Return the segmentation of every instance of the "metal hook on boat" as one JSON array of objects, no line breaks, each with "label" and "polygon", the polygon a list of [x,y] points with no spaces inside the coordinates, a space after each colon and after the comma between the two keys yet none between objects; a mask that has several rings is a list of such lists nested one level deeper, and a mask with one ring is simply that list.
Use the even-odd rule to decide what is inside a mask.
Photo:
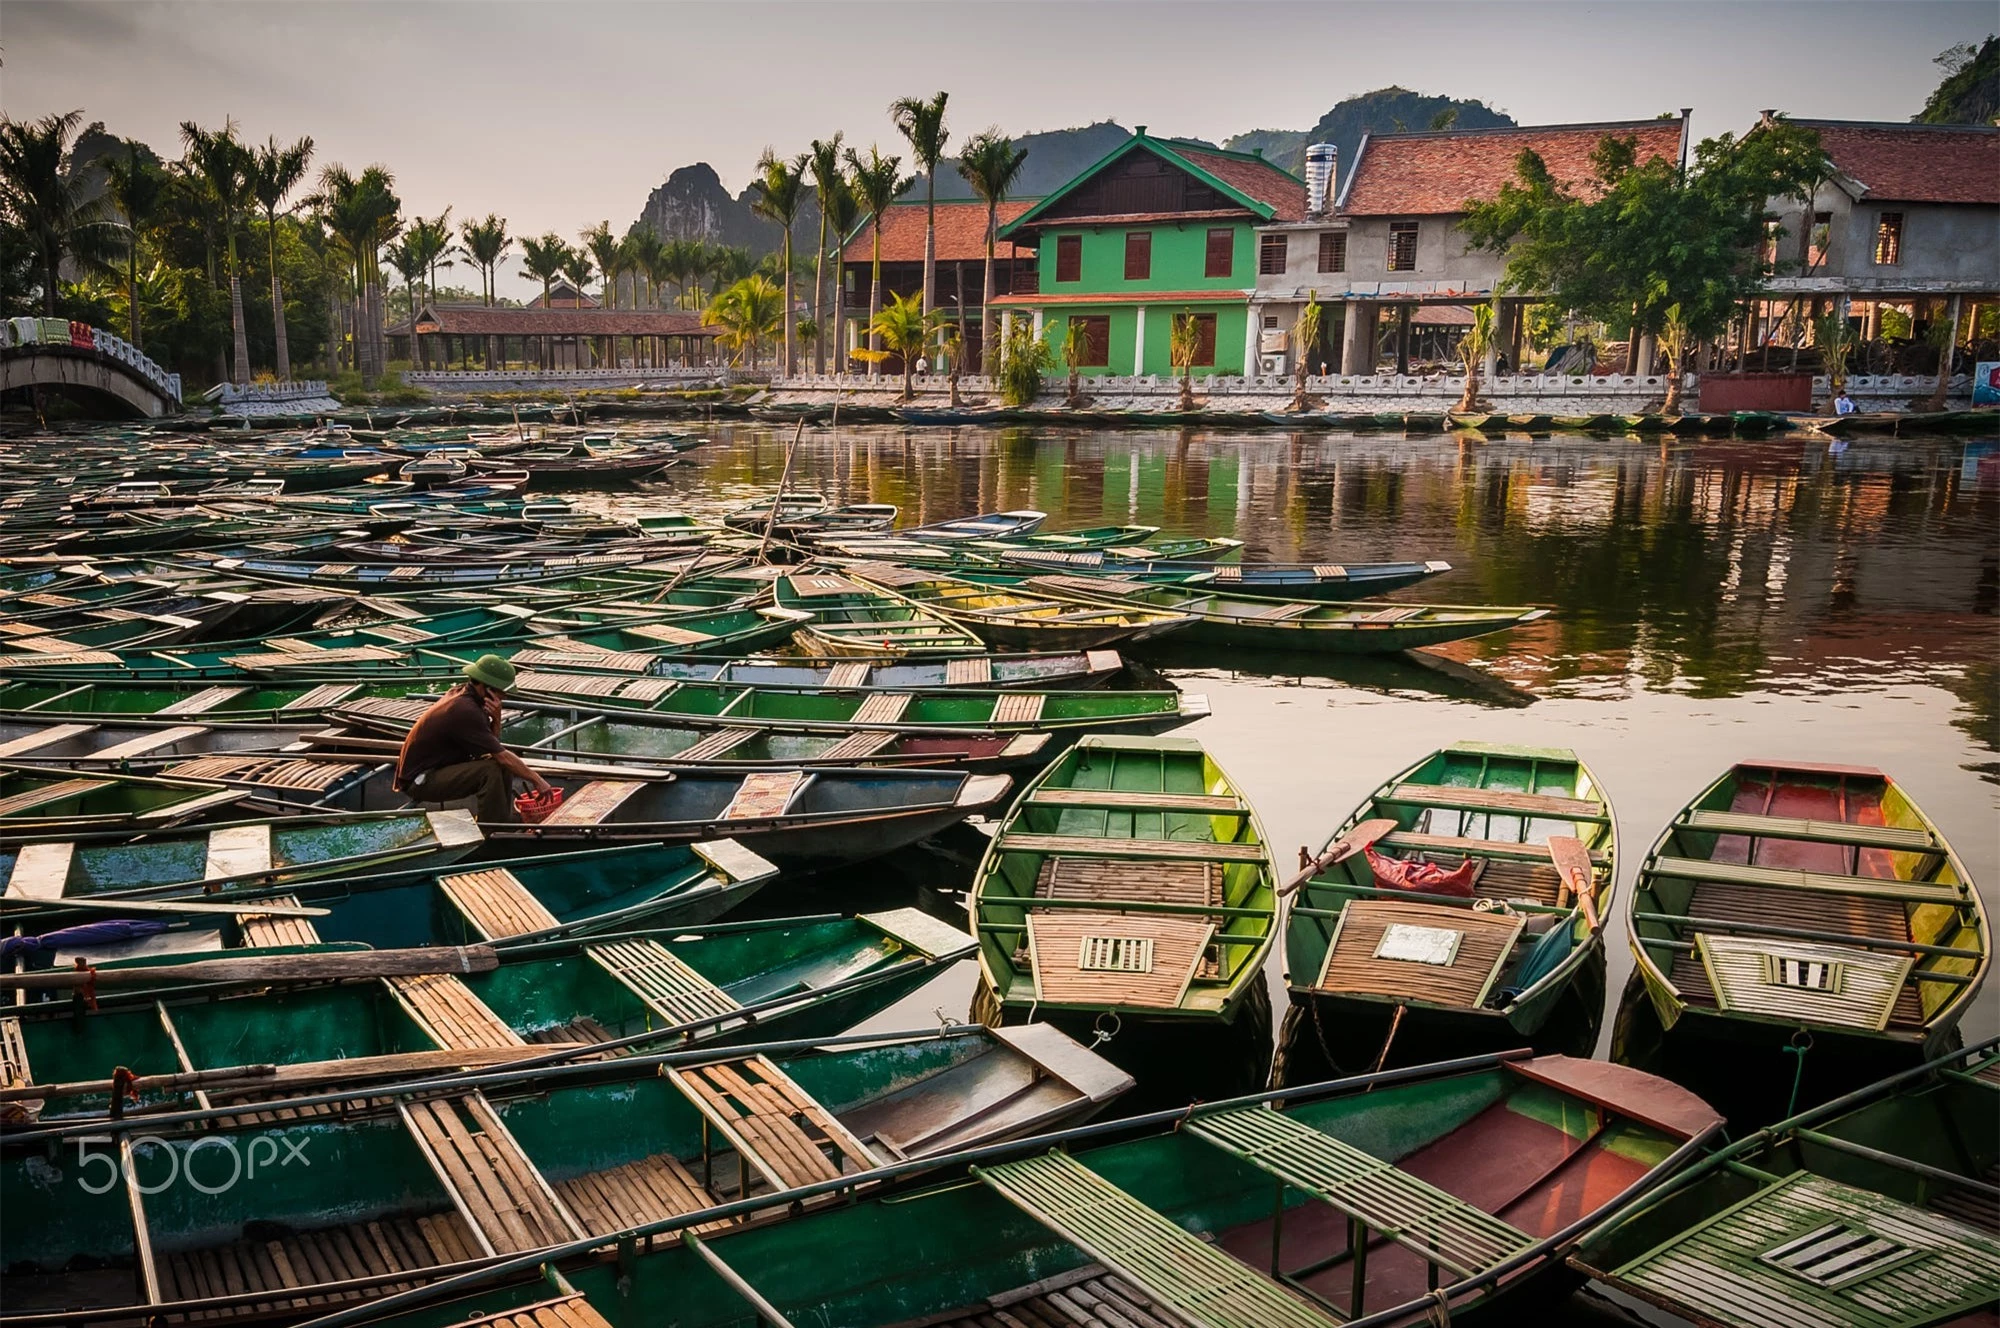
[{"label": "metal hook on boat", "polygon": [[[1090,1049],[1094,1051],[1098,1047],[1110,1042],[1122,1028],[1122,1019],[1113,1011],[1104,1011],[1099,1014],[1093,1022],[1094,1038]],[[1105,1027],[1108,1019],[1109,1027]]]}]

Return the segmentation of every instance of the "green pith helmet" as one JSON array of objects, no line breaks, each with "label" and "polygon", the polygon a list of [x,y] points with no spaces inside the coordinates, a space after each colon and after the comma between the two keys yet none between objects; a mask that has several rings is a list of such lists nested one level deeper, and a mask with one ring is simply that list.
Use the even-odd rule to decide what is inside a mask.
[{"label": "green pith helmet", "polygon": [[500,691],[510,690],[514,683],[517,672],[508,660],[494,654],[485,654],[463,667],[463,674],[473,681]]}]

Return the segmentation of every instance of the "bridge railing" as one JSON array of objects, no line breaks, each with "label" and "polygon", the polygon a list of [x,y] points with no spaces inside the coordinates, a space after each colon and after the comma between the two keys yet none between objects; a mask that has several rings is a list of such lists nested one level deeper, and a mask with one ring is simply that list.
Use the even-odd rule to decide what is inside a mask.
[{"label": "bridge railing", "polygon": [[84,323],[52,318],[19,317],[0,322],[0,346],[8,349],[31,346],[64,347],[76,350],[89,350],[125,365],[176,405],[183,401],[181,375],[168,371],[126,340],[108,331]]}]

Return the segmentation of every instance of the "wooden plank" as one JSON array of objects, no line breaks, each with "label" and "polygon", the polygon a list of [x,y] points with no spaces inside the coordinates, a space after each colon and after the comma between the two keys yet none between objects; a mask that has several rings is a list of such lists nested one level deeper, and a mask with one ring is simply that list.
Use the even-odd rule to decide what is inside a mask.
[{"label": "wooden plank", "polygon": [[125,742],[101,749],[91,754],[93,760],[123,760],[154,752],[202,735],[211,731],[207,726],[191,725],[171,727],[142,734]]},{"label": "wooden plank", "polygon": [[211,881],[268,874],[274,869],[273,827],[269,822],[217,828],[208,836],[204,878]]},{"label": "wooden plank", "polygon": [[648,671],[657,656],[643,651],[596,651],[556,650],[531,648],[515,651],[510,658],[517,666],[530,666],[554,669],[581,669],[639,674]]},{"label": "wooden plank", "polygon": [[1129,859],[1170,859],[1227,862],[1262,863],[1268,860],[1268,850],[1261,844],[1100,838],[1094,837],[1009,831],[1000,836],[995,845],[1003,852],[1021,852]]},{"label": "wooden plank", "polygon": [[593,780],[565,799],[564,803],[540,823],[545,826],[576,826],[600,824],[635,794],[645,786],[645,781]]},{"label": "wooden plank", "polygon": [[5,893],[7,898],[52,901],[62,899],[74,856],[75,844],[67,841],[42,841],[22,845],[18,851]]},{"label": "wooden plank", "polygon": [[875,755],[898,741],[898,734],[890,730],[862,730],[844,738],[833,746],[820,753],[818,759],[822,761],[858,761]]},{"label": "wooden plank", "polygon": [[989,683],[992,678],[991,658],[984,655],[954,658],[946,661],[945,683],[949,686],[969,686]]},{"label": "wooden plank", "polygon": [[1720,1010],[1765,1015],[1806,1023],[1881,1031],[1886,1028],[1915,961],[1912,955],[1891,956],[1856,948],[1781,939],[1747,938],[1697,932],[1693,941]]},{"label": "wooden plank", "polygon": [[448,899],[484,939],[492,940],[513,937],[559,927],[561,921],[536,898],[512,872],[501,867],[440,876],[437,881]]},{"label": "wooden plank", "polygon": [[204,714],[214,710],[233,698],[250,690],[247,686],[219,685],[206,688],[184,697],[154,712],[156,717],[177,717]]},{"label": "wooden plank", "polygon": [[[1528,843],[1402,831],[1386,833],[1377,841],[1387,847],[1411,851],[1447,853],[1465,857],[1506,859],[1542,863],[1551,862],[1550,843]],[[1610,861],[1602,854],[1588,855],[1593,866],[1604,867]]]},{"label": "wooden plank", "polygon": [[404,1010],[442,1048],[459,1050],[524,1046],[523,1039],[456,977],[448,973],[386,978],[385,983]]},{"label": "wooden plank", "polygon": [[1034,791],[1026,801],[1033,805],[1196,813],[1246,815],[1248,810],[1240,798],[1230,795],[1217,795],[1143,792],[1043,787]]},{"label": "wooden plank", "polygon": [[1010,692],[999,696],[990,722],[995,725],[1031,725],[1037,723],[1042,715],[1047,695],[1037,692]]},{"label": "wooden plank", "polygon": [[293,713],[310,712],[330,707],[361,690],[362,683],[329,683],[316,686],[287,702],[279,708],[281,713]]},{"label": "wooden plank", "polygon": [[309,919],[283,915],[276,916],[258,911],[256,905],[265,904],[294,909],[299,908],[299,901],[295,895],[285,894],[262,900],[244,901],[236,915],[244,946],[253,948],[315,945],[322,939]]},{"label": "wooden plank", "polygon": [[[1507,962],[1526,921],[1521,916],[1402,901],[1369,899],[1351,901],[1344,907],[1314,985],[1318,990],[1343,994],[1368,994],[1454,1008],[1478,1008]],[[1377,954],[1391,925],[1453,933],[1457,939],[1448,962],[1436,963]]]},{"label": "wooden plank", "polygon": [[1221,864],[1213,863],[1150,862],[1141,864],[1113,860],[1052,857],[1045,859],[1037,875],[1035,897],[1040,898],[1172,903],[1213,906],[1221,902]]},{"label": "wooden plank", "polygon": [[774,818],[781,816],[808,779],[806,771],[794,770],[757,772],[745,776],[737,791],[719,819],[724,821]]},{"label": "wooden plank", "polygon": [[851,722],[866,725],[893,725],[899,721],[913,699],[908,693],[878,693],[867,698],[851,717]]},{"label": "wooden plank", "polygon": [[865,686],[873,667],[869,661],[850,661],[836,664],[830,671],[823,686],[832,689],[851,689]]},{"label": "wooden plank", "polygon": [[109,786],[109,781],[96,779],[78,778],[47,783],[0,799],[0,817],[10,817],[66,800],[80,797],[95,790]]},{"label": "wooden plank", "polygon": [[691,763],[718,759],[731,750],[758,736],[760,730],[754,728],[730,727],[713,732],[702,738],[693,745],[671,756],[671,761]]},{"label": "wooden plank", "polygon": [[1908,903],[1962,904],[1966,897],[1963,887],[1926,884],[1897,879],[1849,876],[1672,857],[1656,857],[1646,867],[1651,874],[1663,877],[1798,892],[1841,895]]},{"label": "wooden plank", "polygon": [[1607,820],[1602,804],[1590,801],[1498,789],[1403,783],[1394,786],[1382,801],[1400,804],[1601,823]]},{"label": "wooden plank", "polygon": [[1854,824],[1721,811],[1693,810],[1684,821],[1686,828],[1723,834],[1802,840],[1896,851],[1940,852],[1935,834],[1926,829]]},{"label": "wooden plank", "polygon": [[[1205,919],[1082,909],[1052,914],[1031,911],[1027,920],[1029,948],[1038,1001],[1096,1008],[1174,1009],[1183,1002],[1216,928]],[[1109,938],[1129,947],[1134,942],[1150,942],[1150,957],[1141,967],[1112,971],[1084,967],[1085,946]]]},{"label": "wooden plank", "polygon": [[94,731],[98,726],[94,724],[80,723],[61,723],[37,730],[0,744],[0,759],[11,759]]},{"label": "wooden plank", "polygon": [[670,645],[689,646],[712,642],[717,638],[711,633],[669,624],[632,624],[621,629],[628,634]]}]

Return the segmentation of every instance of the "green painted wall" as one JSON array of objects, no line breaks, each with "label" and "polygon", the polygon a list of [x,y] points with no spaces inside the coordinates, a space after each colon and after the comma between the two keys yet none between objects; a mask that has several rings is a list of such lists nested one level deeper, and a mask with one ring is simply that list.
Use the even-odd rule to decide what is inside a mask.
[{"label": "green painted wall", "polygon": [[[1134,366],[1139,305],[1114,303],[1110,298],[1103,304],[1064,306],[1044,311],[1045,336],[1057,354],[1057,377],[1068,371],[1060,355],[1064,323],[1069,317],[1108,316],[1110,320],[1109,366],[1085,366],[1084,374],[1151,374],[1166,376],[1179,372],[1171,366],[1169,344],[1172,319],[1183,312],[1215,315],[1217,322],[1214,366],[1196,365],[1196,373],[1242,374],[1244,370],[1244,350],[1248,312],[1246,303],[1163,303],[1146,305],[1143,363]],[[1016,317],[1031,316],[1017,311]]]},{"label": "green painted wall", "polygon": [[[1206,239],[1211,223],[1190,221],[1184,225],[1064,229],[1056,226],[1040,232],[1038,254],[1040,290],[1044,295],[1105,295],[1104,305],[1062,306],[1045,309],[1045,329],[1058,352],[1058,373],[1068,372],[1059,355],[1063,321],[1070,315],[1110,315],[1111,327],[1108,367],[1091,366],[1087,371],[1117,375],[1173,373],[1167,344],[1172,317],[1184,310],[1217,314],[1216,364],[1197,366],[1197,372],[1243,374],[1247,305],[1243,292],[1255,285],[1256,235],[1249,223],[1213,223],[1233,231],[1233,268],[1228,278],[1206,278]],[[1135,364],[1138,305],[1119,301],[1123,294],[1144,291],[1214,291],[1216,303],[1148,304],[1142,362]],[[1152,234],[1150,272],[1146,279],[1127,281],[1124,276],[1126,234],[1139,229]],[[1077,281],[1056,281],[1059,237],[1076,234],[1082,241],[1080,277]]]}]

